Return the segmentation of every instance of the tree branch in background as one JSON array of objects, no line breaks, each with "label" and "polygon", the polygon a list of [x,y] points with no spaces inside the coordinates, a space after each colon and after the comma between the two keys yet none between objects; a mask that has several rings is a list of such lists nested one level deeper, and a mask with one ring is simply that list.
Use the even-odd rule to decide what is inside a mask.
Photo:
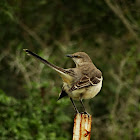
[{"label": "tree branch in background", "polygon": [[140,40],[137,33],[135,32],[130,22],[129,21],[124,15],[121,9],[119,8],[121,7],[116,4],[114,4],[110,1],[112,0],[105,0],[106,3],[110,8],[120,19],[125,26],[132,35],[134,39],[135,38],[138,43],[140,44]]},{"label": "tree branch in background", "polygon": [[22,22],[20,21],[18,21],[18,23],[23,30],[25,31],[31,36],[39,43],[42,48],[46,48],[46,45],[44,41],[32,30],[26,25]]}]

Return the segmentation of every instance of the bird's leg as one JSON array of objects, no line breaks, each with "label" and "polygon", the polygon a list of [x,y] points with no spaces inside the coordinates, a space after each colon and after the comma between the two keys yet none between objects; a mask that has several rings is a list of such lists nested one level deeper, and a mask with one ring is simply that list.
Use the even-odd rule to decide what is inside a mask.
[{"label": "bird's leg", "polygon": [[84,110],[85,113],[86,111],[85,107],[82,101],[82,99],[80,99],[80,102]]},{"label": "bird's leg", "polygon": [[76,113],[80,113],[79,112],[72,98],[70,96],[70,99],[73,105],[74,109],[76,112]]},{"label": "bird's leg", "polygon": [[84,105],[82,101],[82,99],[80,99],[80,103],[81,103],[84,110],[84,114],[85,114],[89,115],[86,110]]}]

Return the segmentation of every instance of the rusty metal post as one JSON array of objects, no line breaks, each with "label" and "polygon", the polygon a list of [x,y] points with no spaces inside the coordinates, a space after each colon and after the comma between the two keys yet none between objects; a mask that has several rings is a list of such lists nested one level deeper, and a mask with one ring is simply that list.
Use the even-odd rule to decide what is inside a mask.
[{"label": "rusty metal post", "polygon": [[73,137],[73,140],[90,140],[91,130],[91,126],[92,118],[90,114],[89,116],[86,114],[78,114],[80,113],[76,114],[75,118],[74,119]]}]

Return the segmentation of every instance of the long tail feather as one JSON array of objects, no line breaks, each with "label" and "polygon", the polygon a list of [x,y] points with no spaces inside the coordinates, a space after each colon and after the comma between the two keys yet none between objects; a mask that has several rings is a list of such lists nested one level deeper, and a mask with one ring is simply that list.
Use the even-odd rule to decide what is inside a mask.
[{"label": "long tail feather", "polygon": [[62,74],[63,73],[64,75],[65,71],[64,69],[57,66],[53,64],[52,64],[46,60],[42,58],[36,54],[32,52],[27,49],[24,49],[25,52],[29,55],[30,55],[39,60],[45,64],[52,68],[58,72]]},{"label": "long tail feather", "polygon": [[64,97],[69,95],[62,89],[62,90],[59,96],[58,100],[59,100]]}]

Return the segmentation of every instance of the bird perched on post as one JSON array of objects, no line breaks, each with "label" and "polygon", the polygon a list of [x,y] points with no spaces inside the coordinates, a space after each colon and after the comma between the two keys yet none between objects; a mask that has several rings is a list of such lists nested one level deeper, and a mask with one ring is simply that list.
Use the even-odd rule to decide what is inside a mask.
[{"label": "bird perched on post", "polygon": [[102,80],[103,80],[102,76],[102,72],[98,69],[96,67],[92,62],[92,61],[88,55],[84,52],[77,52],[73,54],[69,54],[65,56],[72,58],[73,61],[75,62],[76,66],[75,68],[64,69],[57,66],[53,64],[42,58],[36,54],[32,52],[27,49],[24,49],[25,52],[29,55],[30,55],[39,60],[53,69],[58,72],[61,77],[63,81],[63,85],[62,90],[59,96],[58,100],[68,95],[73,105],[76,112],[79,113],[78,109],[77,109],[75,104],[73,100],[79,100],[81,103],[84,109],[84,113],[87,113],[82,101],[84,99],[90,99],[97,95],[101,89],[102,85]]}]

